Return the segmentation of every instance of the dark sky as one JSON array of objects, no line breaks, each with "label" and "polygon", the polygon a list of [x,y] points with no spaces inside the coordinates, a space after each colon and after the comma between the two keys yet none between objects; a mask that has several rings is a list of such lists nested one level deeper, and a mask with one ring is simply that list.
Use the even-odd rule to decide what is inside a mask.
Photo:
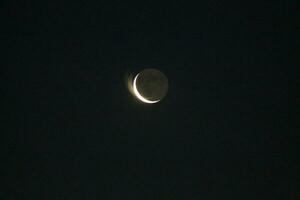
[{"label": "dark sky", "polygon": [[[124,199],[132,200],[175,199],[193,200],[238,199],[297,199],[296,181],[299,177],[294,131],[289,128],[290,118],[287,99],[290,84],[286,68],[293,64],[289,58],[294,52],[290,46],[292,27],[288,22],[287,17],[295,8],[285,3],[272,2],[203,0],[193,5],[186,2],[158,3],[141,1],[133,4],[123,1],[102,2],[74,1],[70,3],[55,3],[51,0],[34,3],[27,1],[7,1],[1,6],[5,9],[2,34],[1,89],[3,111],[1,138],[1,178],[5,184],[0,193],[0,199],[7,200],[30,199],[111,200]],[[164,100],[154,105],[145,105],[133,98],[126,88],[125,81],[128,74],[137,72],[148,67],[157,68],[165,73],[169,80],[169,92]]]}]

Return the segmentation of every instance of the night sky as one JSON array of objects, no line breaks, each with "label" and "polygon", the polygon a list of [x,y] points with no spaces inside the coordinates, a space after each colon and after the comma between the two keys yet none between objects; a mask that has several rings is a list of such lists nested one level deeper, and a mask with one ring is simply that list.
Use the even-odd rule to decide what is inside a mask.
[{"label": "night sky", "polygon": [[[3,13],[2,33],[1,86],[2,112],[0,144],[1,158],[1,179],[5,185],[0,192],[0,200],[58,200],[62,199],[79,200],[136,200],[163,200],[270,199],[298,200],[299,167],[294,134],[299,131],[291,130],[290,121],[296,122],[289,113],[288,93],[295,89],[287,75],[299,76],[295,73],[287,74],[287,66],[296,66],[290,58],[296,52],[292,50],[292,25],[287,21],[288,16],[295,8],[284,2],[203,0],[193,5],[186,2],[155,3],[142,1],[132,4],[125,1],[103,2],[74,1],[67,3],[49,1],[34,2],[26,1],[7,1],[2,3]],[[151,105],[143,104],[130,94],[126,86],[126,77],[148,67],[162,70],[169,80],[169,92],[161,102]]]}]

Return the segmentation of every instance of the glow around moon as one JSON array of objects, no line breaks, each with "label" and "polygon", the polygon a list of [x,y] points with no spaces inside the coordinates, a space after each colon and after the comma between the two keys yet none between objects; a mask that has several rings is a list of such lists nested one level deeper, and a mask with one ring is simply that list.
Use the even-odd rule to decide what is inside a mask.
[{"label": "glow around moon", "polygon": [[147,99],[142,96],[139,92],[136,85],[136,81],[139,75],[140,74],[137,74],[134,79],[133,84],[133,91],[137,98],[141,101],[145,103],[151,104],[159,102],[159,100],[153,101]]}]

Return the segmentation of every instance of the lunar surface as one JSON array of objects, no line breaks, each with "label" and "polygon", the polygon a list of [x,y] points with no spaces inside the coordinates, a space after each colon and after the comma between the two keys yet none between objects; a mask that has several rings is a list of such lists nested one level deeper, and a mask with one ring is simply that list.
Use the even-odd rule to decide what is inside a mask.
[{"label": "lunar surface", "polygon": [[136,97],[140,100],[145,103],[156,103],[163,99],[166,96],[168,88],[168,80],[166,76],[160,71],[156,69],[145,69],[136,75],[133,81],[133,90]]}]

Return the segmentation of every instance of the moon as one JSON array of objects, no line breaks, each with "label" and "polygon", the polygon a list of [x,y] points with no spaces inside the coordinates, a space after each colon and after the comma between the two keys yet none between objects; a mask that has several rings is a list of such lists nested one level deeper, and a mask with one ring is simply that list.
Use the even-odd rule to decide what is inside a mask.
[{"label": "moon", "polygon": [[154,101],[148,100],[141,95],[137,89],[136,83],[137,77],[138,79],[139,74],[137,74],[134,79],[133,83],[133,87],[134,93],[138,99],[145,103],[154,104],[152,103],[157,103],[159,100]]},{"label": "moon", "polygon": [[164,74],[160,71],[156,69],[153,69],[149,68],[151,69],[146,69],[137,74],[134,78],[132,85],[134,95],[141,101],[148,104],[153,104],[158,102],[162,100],[165,96],[167,92],[168,88],[168,80]]}]

